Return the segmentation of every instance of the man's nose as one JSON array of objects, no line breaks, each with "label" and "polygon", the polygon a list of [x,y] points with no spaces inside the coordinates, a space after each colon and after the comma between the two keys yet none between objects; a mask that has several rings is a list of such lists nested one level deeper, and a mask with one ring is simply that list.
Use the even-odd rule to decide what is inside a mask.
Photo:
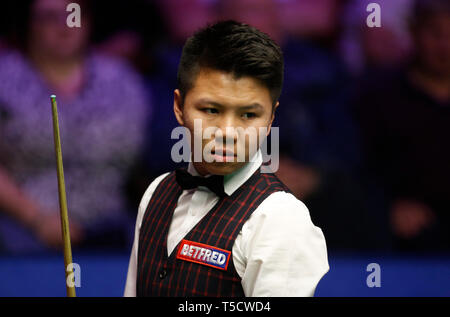
[{"label": "man's nose", "polygon": [[216,132],[215,136],[217,141],[221,141],[225,143],[227,143],[236,142],[238,138],[238,132],[236,128],[236,122],[231,118],[226,118],[228,119],[221,120],[221,123]]},{"label": "man's nose", "polygon": [[216,130],[215,137],[216,142],[224,144],[234,144],[237,142],[238,138],[238,134],[235,128],[233,127],[227,127],[223,128],[220,128]]}]

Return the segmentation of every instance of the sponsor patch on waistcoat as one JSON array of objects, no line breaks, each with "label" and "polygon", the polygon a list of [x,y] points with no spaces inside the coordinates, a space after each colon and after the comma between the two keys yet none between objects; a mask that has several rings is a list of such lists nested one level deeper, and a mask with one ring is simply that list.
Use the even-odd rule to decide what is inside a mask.
[{"label": "sponsor patch on waistcoat", "polygon": [[212,246],[204,244],[183,239],[180,243],[177,254],[176,258],[179,259],[196,263],[204,265],[223,270],[227,270],[229,259],[232,252],[227,250],[222,249]]}]

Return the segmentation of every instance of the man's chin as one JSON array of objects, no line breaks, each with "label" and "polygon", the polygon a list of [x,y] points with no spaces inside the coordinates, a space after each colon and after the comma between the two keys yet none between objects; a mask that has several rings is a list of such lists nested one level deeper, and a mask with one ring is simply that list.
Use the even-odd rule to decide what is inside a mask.
[{"label": "man's chin", "polygon": [[210,162],[212,163],[203,162],[202,164],[202,168],[208,172],[208,174],[221,175],[227,175],[232,173],[239,169],[247,163],[245,162]]}]

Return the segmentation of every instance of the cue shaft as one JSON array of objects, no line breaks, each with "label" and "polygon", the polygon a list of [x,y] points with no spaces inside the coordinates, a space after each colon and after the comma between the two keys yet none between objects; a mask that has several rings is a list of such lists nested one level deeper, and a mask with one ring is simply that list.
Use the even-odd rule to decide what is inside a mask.
[{"label": "cue shaft", "polygon": [[61,144],[57,109],[56,96],[52,94],[51,99],[53,123],[54,142],[57,166],[58,190],[59,195],[60,211],[61,223],[64,247],[65,278],[67,294],[68,297],[76,297],[75,286],[69,287],[68,278],[73,276],[73,270],[71,265],[68,271],[68,267],[72,262],[72,257],[70,237],[68,216],[66,195],[65,186],[63,166]]}]

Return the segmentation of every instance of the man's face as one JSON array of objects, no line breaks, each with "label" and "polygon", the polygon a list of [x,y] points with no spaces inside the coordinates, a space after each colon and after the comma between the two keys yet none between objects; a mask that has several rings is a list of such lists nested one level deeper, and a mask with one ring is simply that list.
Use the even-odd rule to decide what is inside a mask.
[{"label": "man's face", "polygon": [[[199,71],[192,88],[186,93],[183,105],[179,90],[175,90],[174,109],[178,123],[191,131],[191,148],[195,146],[194,142],[201,142],[202,154],[205,147],[210,148],[214,162],[208,162],[203,155],[197,163],[194,158],[193,163],[197,171],[203,175],[209,174],[224,175],[232,173],[244,165],[251,155],[250,150],[256,147],[250,136],[239,132],[246,131],[260,131],[260,127],[265,129],[264,137],[268,134],[274,117],[273,115],[275,108],[272,108],[272,100],[268,89],[257,80],[250,77],[242,77],[236,80],[232,74],[217,70],[203,68]],[[202,135],[208,137],[199,139],[195,137],[194,120],[201,120]],[[245,153],[245,161],[239,161],[237,153]],[[204,130],[216,132],[212,135]],[[220,155],[219,149],[222,149],[222,155]],[[259,145],[260,138],[256,141]]]}]

